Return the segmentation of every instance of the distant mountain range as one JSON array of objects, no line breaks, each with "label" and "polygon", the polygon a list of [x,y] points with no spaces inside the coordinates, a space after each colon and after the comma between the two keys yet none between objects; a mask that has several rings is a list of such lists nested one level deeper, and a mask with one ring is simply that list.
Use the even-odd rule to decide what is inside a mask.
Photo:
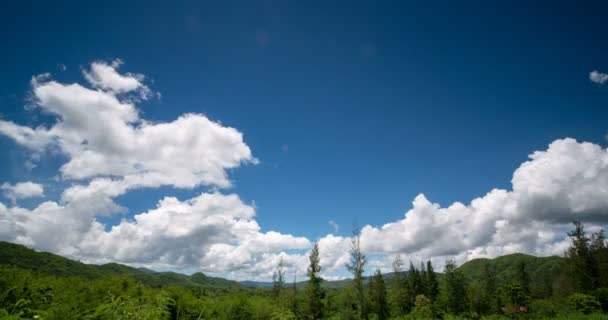
[{"label": "distant mountain range", "polygon": [[[7,265],[56,276],[74,276],[89,279],[96,279],[108,276],[124,275],[132,277],[143,284],[153,287],[173,286],[234,289],[239,288],[272,288],[272,282],[250,281],[243,281],[239,282],[217,277],[210,277],[201,272],[194,273],[190,276],[173,272],[158,272],[144,268],[135,268],[115,263],[111,263],[100,265],[86,264],[46,252],[39,252],[18,244],[0,241],[0,265]],[[521,262],[524,262],[531,281],[538,287],[547,287],[548,290],[559,286],[559,279],[564,273],[565,259],[557,256],[549,257],[537,257],[518,253],[503,256],[492,259],[474,259],[460,266],[459,270],[471,281],[479,280],[482,276],[486,265],[495,270],[499,285],[505,279],[512,278]],[[342,288],[350,284],[351,278],[337,281],[324,281],[323,286],[327,288]],[[389,273],[384,275],[388,282],[396,273]],[[295,284],[299,288],[306,286],[306,280]]]}]

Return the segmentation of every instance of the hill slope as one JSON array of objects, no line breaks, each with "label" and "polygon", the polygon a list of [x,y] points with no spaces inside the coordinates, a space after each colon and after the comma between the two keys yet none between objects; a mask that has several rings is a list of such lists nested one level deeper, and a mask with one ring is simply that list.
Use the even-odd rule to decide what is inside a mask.
[{"label": "hill slope", "polygon": [[238,282],[227,280],[222,278],[208,277],[202,273],[196,273],[190,276],[172,272],[155,272],[151,270],[134,268],[124,265],[113,263],[98,265],[86,264],[46,252],[38,252],[21,245],[0,241],[0,266],[5,265],[38,272],[49,275],[60,276],[74,276],[89,279],[97,279],[108,276],[119,276],[124,275],[132,277],[143,284],[153,287],[173,286],[192,287],[221,288],[232,288],[241,287]]},{"label": "hill slope", "polygon": [[[36,251],[21,245],[0,241],[0,265],[8,265],[45,274],[57,276],[75,276],[90,279],[96,279],[108,276],[115,276],[124,275],[129,276],[146,285],[153,287],[173,286],[217,288],[241,288],[245,287],[264,288],[273,287],[271,282],[244,281],[238,282],[216,277],[209,277],[202,273],[196,273],[190,276],[172,272],[157,272],[143,268],[135,268],[115,263],[100,265],[86,264],[49,253]],[[466,276],[469,281],[478,281],[482,276],[487,265],[494,270],[499,284],[506,279],[513,278],[517,271],[518,264],[525,262],[526,270],[535,286],[549,290],[559,287],[559,279],[564,274],[566,266],[566,259],[559,257],[536,257],[519,253],[499,257],[492,259],[477,259],[467,262],[458,268]],[[350,285],[352,279],[333,281],[323,281],[322,286],[326,288],[339,289]],[[384,275],[385,279],[390,283],[395,274],[389,273]],[[306,280],[296,283],[298,288],[306,287]],[[443,276],[439,274],[440,281]],[[286,286],[292,286],[288,282]]]}]

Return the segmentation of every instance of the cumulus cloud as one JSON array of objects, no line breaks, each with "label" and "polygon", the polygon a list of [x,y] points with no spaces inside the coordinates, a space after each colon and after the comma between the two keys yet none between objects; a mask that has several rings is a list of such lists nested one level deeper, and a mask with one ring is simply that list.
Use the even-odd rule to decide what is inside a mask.
[{"label": "cumulus cloud", "polygon": [[[255,206],[242,201],[238,195],[223,193],[232,185],[227,172],[244,164],[257,162],[241,132],[199,114],[185,114],[169,122],[151,122],[142,118],[131,95],[148,90],[143,75],[118,73],[119,61],[111,63],[95,62],[83,73],[90,85],[59,83],[46,74],[32,79],[32,99],[42,111],[55,117],[52,122],[38,127],[29,127],[0,119],[0,133],[39,156],[51,150],[64,154],[66,160],[59,170],[63,182],[71,182],[56,201],[44,201],[31,210],[16,206],[16,199],[45,195],[42,186],[30,182],[12,185],[4,184],[1,188],[14,203],[10,208],[0,202],[0,239],[16,242],[89,262],[101,263],[112,261],[161,269],[198,270],[235,279],[269,279],[280,259],[296,275],[305,276],[311,239],[273,231],[263,231],[257,222]],[[494,189],[479,198],[442,207],[421,194],[413,199],[412,206],[401,219],[378,226],[365,225],[361,230],[361,247],[369,256],[369,267],[390,270],[391,254],[399,253],[416,262],[430,258],[439,268],[446,258],[456,258],[459,262],[478,257],[491,257],[514,252],[522,252],[540,255],[562,254],[569,244],[565,236],[571,220],[581,220],[594,229],[608,224],[608,151],[600,146],[567,138],[554,141],[543,151],[537,151],[513,173],[511,190]],[[216,192],[204,192],[190,199],[164,196],[153,209],[133,215],[110,228],[97,218],[129,211],[115,202],[116,198],[134,189],[167,186],[190,189],[200,185],[212,187]],[[342,278],[348,258],[350,238],[330,234],[318,239],[323,277],[330,279]]]},{"label": "cumulus cloud", "polygon": [[[60,168],[61,178],[74,183],[63,191],[59,201],[45,201],[33,209],[0,206],[0,239],[17,242],[90,262],[115,261],[134,264],[172,268],[186,268],[242,276],[246,265],[257,272],[254,276],[273,272],[268,262],[281,255],[284,250],[304,250],[310,246],[310,240],[273,231],[262,232],[255,219],[255,208],[242,202],[237,195],[226,195],[219,192],[209,193],[184,201],[171,197],[164,197],[156,208],[133,216],[108,230],[96,217],[128,211],[115,202],[115,198],[137,188],[168,186],[179,188],[191,188],[202,185],[227,189],[231,184],[226,171],[244,164],[257,162],[239,131],[211,120],[200,114],[185,114],[173,121],[153,123],[141,118],[134,99],[125,94],[150,90],[144,84],[144,76],[118,73],[119,60],[109,64],[96,61],[83,73],[91,88],[76,83],[66,84],[52,80],[49,73],[34,77],[31,82],[33,102],[43,111],[55,116],[54,123],[34,128],[0,120],[0,132],[38,155],[52,149],[63,153],[68,160]],[[2,186],[14,199],[37,194],[32,184]]]},{"label": "cumulus cloud", "polygon": [[90,67],[90,70],[84,70],[83,74],[85,78],[93,87],[108,91],[115,93],[125,93],[134,91],[138,91],[143,99],[147,98],[150,92],[149,88],[144,83],[145,76],[137,74],[128,73],[124,75],[120,74],[117,70],[123,63],[121,59],[116,59],[111,64],[101,61],[93,62]]},{"label": "cumulus cloud", "polygon": [[85,71],[85,75],[94,86],[103,90],[90,89],[79,84],[65,84],[50,80],[47,76],[33,78],[32,89],[34,101],[40,108],[56,117],[56,122],[48,128],[31,128],[8,121],[0,120],[0,132],[26,147],[38,152],[52,145],[68,156],[69,161],[61,167],[62,177],[69,179],[85,179],[103,176],[119,177],[142,186],[153,187],[168,185],[183,188],[191,188],[200,184],[213,185],[224,188],[231,186],[225,170],[238,167],[243,163],[253,163],[257,161],[253,156],[249,147],[244,143],[242,133],[233,128],[224,126],[200,114],[185,114],[172,122],[154,123],[140,118],[138,110],[130,100],[121,98],[118,93],[131,91],[141,87],[143,77],[123,76],[116,72],[117,63],[110,65],[96,62],[92,64],[90,71]]},{"label": "cumulus cloud", "polygon": [[537,151],[530,155],[530,160],[524,163],[514,172],[512,180],[513,190],[494,189],[482,197],[474,199],[468,204],[457,202],[445,208],[430,201],[422,194],[417,196],[403,219],[379,227],[365,226],[361,232],[361,242],[365,251],[372,253],[405,253],[410,256],[428,259],[457,257],[460,262],[479,257],[490,257],[517,252],[523,252],[538,255],[562,255],[568,244],[565,234],[571,221],[580,220],[592,225],[600,226],[608,224],[608,151],[593,143],[580,143],[571,138],[553,141],[546,151]]},{"label": "cumulus cloud", "polygon": [[287,235],[272,231],[262,232],[254,219],[255,211],[253,207],[242,202],[238,196],[215,193],[203,193],[184,202],[172,197],[166,197],[160,200],[156,208],[136,215],[130,220],[124,220],[107,231],[91,212],[110,212],[116,209],[97,199],[81,197],[70,201],[63,205],[48,201],[32,210],[0,206],[0,221],[4,228],[0,228],[0,238],[27,244],[39,248],[63,254],[86,261],[100,263],[111,261],[162,268],[195,268],[218,275],[230,270],[235,277],[251,276],[252,268],[258,268],[258,272],[272,273],[273,264],[261,269],[259,264],[287,249],[307,249],[311,244],[306,238]]},{"label": "cumulus cloud", "polygon": [[44,196],[44,190],[43,185],[27,181],[29,182],[20,182],[15,184],[3,183],[0,187],[6,197],[10,199],[14,205],[17,199],[21,199],[35,197],[39,197]]},{"label": "cumulus cloud", "polygon": [[593,83],[603,84],[608,81],[608,74],[600,72],[596,70],[594,70],[590,72],[589,77],[590,81],[595,82]]}]

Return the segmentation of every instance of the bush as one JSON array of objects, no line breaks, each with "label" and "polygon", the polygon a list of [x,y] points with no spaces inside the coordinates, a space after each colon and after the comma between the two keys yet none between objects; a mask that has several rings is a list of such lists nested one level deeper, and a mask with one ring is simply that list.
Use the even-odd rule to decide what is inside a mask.
[{"label": "bush", "polygon": [[415,306],[413,314],[417,319],[432,319],[433,317],[433,313],[431,304],[431,300],[424,295],[417,295],[415,301]]},{"label": "bush", "polygon": [[535,316],[541,318],[554,318],[559,312],[561,308],[552,301],[547,299],[537,300],[533,301],[530,305],[530,312]]},{"label": "bush", "polygon": [[589,314],[600,309],[600,304],[598,300],[594,296],[578,293],[573,293],[568,299],[569,304],[576,310],[585,314]]},{"label": "bush", "polygon": [[593,292],[593,296],[597,299],[603,312],[608,312],[608,288],[599,288]]}]

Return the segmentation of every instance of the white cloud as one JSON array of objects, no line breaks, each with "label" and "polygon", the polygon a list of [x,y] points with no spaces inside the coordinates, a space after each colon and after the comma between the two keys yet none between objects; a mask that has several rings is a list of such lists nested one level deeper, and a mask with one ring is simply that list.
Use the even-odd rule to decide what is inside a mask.
[{"label": "white cloud", "polygon": [[35,197],[39,197],[44,196],[44,190],[43,185],[27,181],[29,182],[20,182],[15,184],[3,183],[0,187],[6,197],[12,200],[13,204],[15,204],[16,200],[21,199]]},{"label": "white cloud", "polygon": [[333,229],[333,233],[337,235],[338,233],[339,235],[340,227],[335,221],[331,220],[329,220],[329,224]]},{"label": "white cloud", "polygon": [[[164,186],[191,188],[202,185],[225,189],[232,185],[226,172],[243,164],[257,162],[241,132],[199,114],[185,114],[172,121],[154,123],[142,119],[133,99],[128,96],[148,90],[141,75],[117,73],[119,62],[111,64],[96,62],[84,74],[93,87],[56,82],[46,75],[32,78],[32,92],[35,103],[43,111],[56,117],[52,123],[34,128],[0,120],[0,132],[33,152],[33,160],[50,150],[61,152],[67,159],[60,169],[62,179],[71,183],[62,193],[59,201],[45,201],[32,210],[15,206],[16,199],[44,194],[43,187],[32,183],[1,186],[13,203],[10,208],[0,202],[0,240],[14,241],[88,262],[104,262],[113,261],[162,269],[196,270],[237,279],[269,279],[281,257],[291,272],[304,276],[308,262],[309,239],[273,231],[263,231],[255,219],[255,206],[244,203],[236,194],[204,193],[185,201],[168,196],[162,198],[156,207],[133,216],[108,229],[97,217],[128,211],[114,200],[134,189]],[[432,202],[422,194],[418,195],[402,219],[379,226],[365,225],[361,230],[361,246],[370,256],[369,268],[390,269],[390,254],[399,252],[415,262],[430,258],[439,268],[446,257],[455,257],[459,262],[478,257],[491,257],[514,252],[523,252],[540,255],[561,254],[569,244],[565,236],[570,220],[579,219],[594,228],[608,224],[608,151],[596,144],[577,142],[571,138],[553,141],[546,150],[534,152],[513,174],[511,190],[495,189],[467,203],[456,202],[446,208]],[[330,279],[343,277],[351,238],[329,234],[319,239],[322,274]]]},{"label": "white cloud", "polygon": [[310,241],[306,238],[283,234],[274,231],[262,232],[254,218],[255,212],[253,207],[244,203],[235,195],[225,195],[218,193],[204,193],[185,202],[169,196],[159,201],[157,208],[135,215],[132,220],[124,220],[107,231],[94,216],[118,210],[112,204],[101,200],[94,194],[72,198],[66,203],[45,202],[33,210],[0,206],[0,239],[23,243],[37,248],[59,253],[84,261],[98,263],[113,261],[156,268],[194,268],[213,274],[230,274],[235,278],[259,278],[261,274],[271,275],[275,265],[268,262],[282,254],[291,262],[295,257],[280,252],[293,249],[302,250],[310,247]]},{"label": "white cloud", "polygon": [[[85,179],[111,176],[141,187],[152,187],[167,185],[183,188],[191,188],[200,184],[227,187],[231,185],[226,173],[227,169],[235,168],[244,163],[257,163],[248,146],[243,141],[243,135],[235,129],[221,125],[200,114],[186,114],[171,122],[153,123],[140,118],[138,111],[132,101],[121,99],[116,91],[124,92],[139,87],[141,83],[128,85],[139,79],[133,76],[122,76],[116,73],[115,66],[94,62],[87,77],[99,76],[99,83],[92,81],[95,85],[107,90],[96,90],[84,87],[79,84],[63,84],[44,77],[35,77],[31,83],[34,100],[41,109],[56,116],[57,120],[50,128],[39,127],[35,129],[0,120],[0,132],[13,139],[18,143],[40,153],[51,144],[69,157],[69,161],[61,167],[62,176],[67,179]],[[132,79],[127,81],[122,78]]]},{"label": "white cloud", "polygon": [[589,77],[590,81],[595,82],[593,83],[603,84],[608,81],[608,74],[594,70],[590,72]]},{"label": "white cloud", "polygon": [[[148,89],[143,84],[143,75],[119,75],[116,70],[120,62],[109,64],[96,62],[84,74],[94,89],[77,84],[65,84],[50,80],[50,75],[46,74],[32,78],[32,94],[37,107],[56,117],[55,122],[46,127],[31,128],[6,121],[0,121],[0,132],[39,155],[50,148],[67,155],[67,161],[60,169],[62,179],[76,182],[62,192],[60,202],[48,201],[31,210],[25,208],[0,206],[0,239],[17,242],[90,262],[113,261],[164,268],[184,268],[231,275],[235,277],[268,275],[274,267],[268,263],[288,250],[304,250],[310,246],[310,240],[273,231],[262,232],[254,218],[255,208],[243,203],[238,196],[218,193],[205,193],[184,202],[172,197],[163,198],[156,208],[133,216],[132,220],[125,220],[108,231],[95,217],[128,211],[114,202],[115,198],[134,189],[167,185],[179,188],[191,188],[201,185],[225,188],[231,185],[226,171],[246,163],[257,163],[240,132],[198,114],[184,114],[174,121],[155,123],[142,119],[132,100],[123,94]],[[15,190],[25,189],[7,185],[15,198],[23,195]],[[299,255],[289,255],[287,261],[293,261]]]},{"label": "white cloud", "polygon": [[117,70],[123,63],[121,59],[116,59],[110,64],[103,61],[98,61],[91,64],[90,70],[83,70],[83,74],[85,78],[94,88],[98,88],[107,91],[115,93],[125,93],[135,91],[139,91],[142,98],[146,99],[150,92],[149,88],[143,83],[145,78],[144,75],[128,73],[124,75],[120,74]]},{"label": "white cloud", "polygon": [[12,122],[0,120],[0,132],[16,141],[15,142],[32,150],[41,151],[53,142],[53,137],[46,129],[41,127],[37,128],[31,128],[17,125]]},{"label": "white cloud", "polygon": [[512,181],[513,191],[494,189],[484,196],[473,200],[467,205],[457,202],[445,208],[431,202],[421,193],[414,199],[412,207],[402,220],[386,224],[381,227],[365,226],[362,230],[362,246],[368,253],[394,253],[399,252],[424,259],[453,256],[462,261],[478,257],[491,257],[516,252],[544,255],[562,254],[567,246],[565,235],[571,221],[580,220],[592,225],[605,225],[608,221],[608,151],[595,144],[578,142],[572,139],[555,140],[546,151],[534,152],[514,173]]}]

